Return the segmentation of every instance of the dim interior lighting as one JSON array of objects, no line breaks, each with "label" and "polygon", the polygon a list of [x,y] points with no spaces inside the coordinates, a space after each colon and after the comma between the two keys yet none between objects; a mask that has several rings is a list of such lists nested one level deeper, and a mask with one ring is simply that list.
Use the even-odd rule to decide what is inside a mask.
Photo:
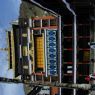
[{"label": "dim interior lighting", "polygon": [[[76,75],[77,61],[77,35],[76,22],[76,14],[73,10],[73,9],[70,8],[70,4],[65,0],[62,0],[63,2],[66,6],[69,11],[73,14],[74,18],[74,23],[73,21],[74,25],[74,82],[76,85]],[[73,95],[76,95],[76,90],[74,88],[73,92]]]}]

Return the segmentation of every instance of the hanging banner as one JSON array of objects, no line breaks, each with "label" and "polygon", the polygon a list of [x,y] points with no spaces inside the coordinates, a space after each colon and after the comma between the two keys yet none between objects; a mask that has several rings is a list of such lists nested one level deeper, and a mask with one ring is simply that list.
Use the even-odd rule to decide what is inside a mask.
[{"label": "hanging banner", "polygon": [[57,37],[56,33],[57,35],[57,30],[46,30],[46,48],[47,54],[46,52],[47,56],[47,74],[53,76],[57,75],[58,70],[57,69]]}]

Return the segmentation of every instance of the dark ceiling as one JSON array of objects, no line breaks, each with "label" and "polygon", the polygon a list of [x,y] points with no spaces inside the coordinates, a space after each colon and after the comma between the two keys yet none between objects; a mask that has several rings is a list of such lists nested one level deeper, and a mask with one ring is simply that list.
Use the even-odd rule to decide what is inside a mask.
[{"label": "dark ceiling", "polygon": [[[66,0],[70,5],[70,6],[75,12],[78,17],[82,17],[81,16],[85,18],[86,16],[88,18],[91,13],[92,15],[92,10],[95,6],[95,0]],[[70,11],[66,8],[66,5],[61,1],[63,0],[33,0],[36,1],[38,3],[39,3],[43,6],[52,10],[56,12],[62,16],[65,17],[71,16],[72,18],[72,15]],[[31,3],[32,0],[27,0],[28,1]],[[25,1],[26,1],[26,0],[22,0]]]},{"label": "dark ceiling", "polygon": [[[39,3],[45,7],[46,7],[53,10],[54,11],[62,15],[64,15],[64,12],[67,12],[68,14],[68,10],[65,5],[62,1],[63,0],[54,0],[54,2],[51,1],[53,0],[34,0]],[[71,7],[72,8],[77,12],[75,13],[81,12],[82,13],[88,11],[88,9],[92,6],[94,6],[95,0],[67,0],[68,4],[69,2]]]}]

